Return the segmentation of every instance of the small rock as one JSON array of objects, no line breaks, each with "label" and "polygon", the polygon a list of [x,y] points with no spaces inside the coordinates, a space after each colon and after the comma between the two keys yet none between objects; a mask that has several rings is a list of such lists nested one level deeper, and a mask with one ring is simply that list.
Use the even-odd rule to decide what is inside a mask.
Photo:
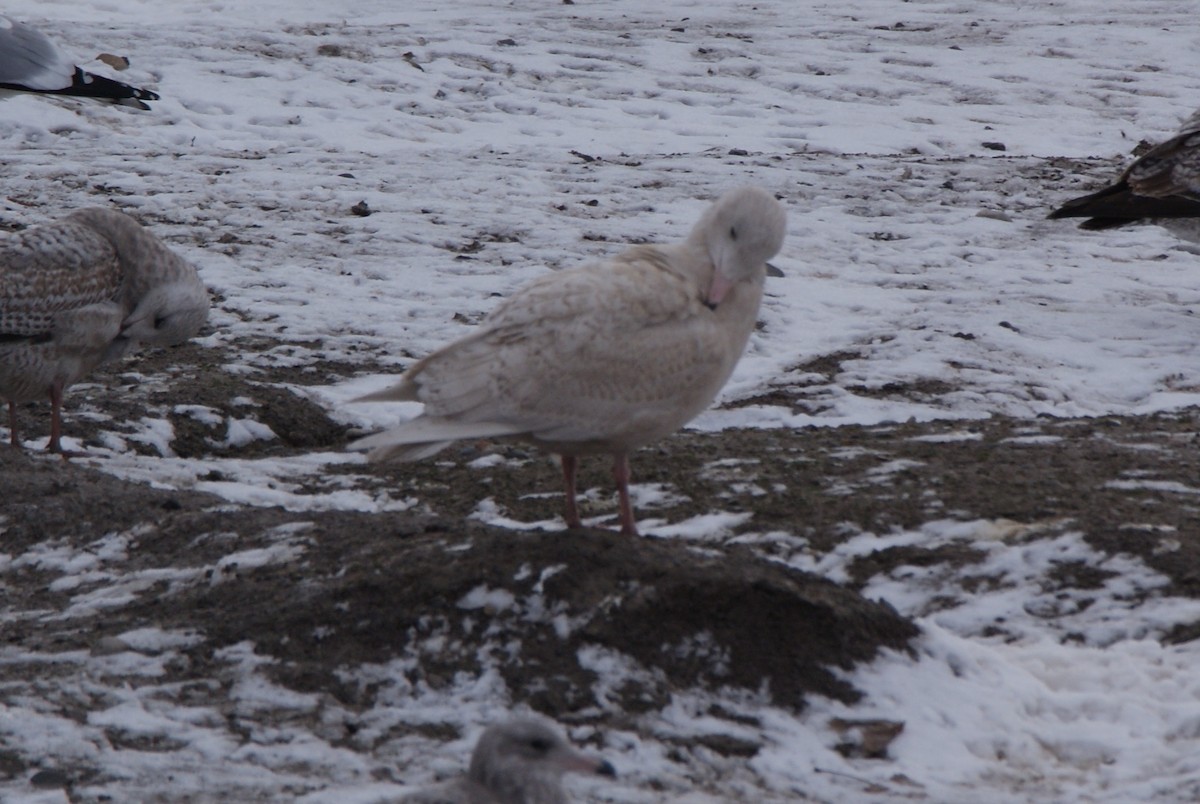
[{"label": "small rock", "polygon": [[887,759],[889,745],[904,729],[904,722],[879,719],[853,719],[833,718],[829,725],[840,734],[841,740],[835,749],[845,756],[851,758]]},{"label": "small rock", "polygon": [[350,208],[351,213],[357,216],[364,217],[371,215],[373,211],[365,201],[360,201]]},{"label": "small rock", "polygon": [[133,648],[126,642],[118,637],[109,635],[101,638],[94,643],[90,651],[92,655],[99,656],[111,655],[130,651]]},{"label": "small rock", "polygon": [[751,758],[757,755],[761,748],[758,743],[723,734],[698,735],[694,742],[724,757],[736,757]]},{"label": "small rock", "polygon": [[29,783],[34,787],[43,789],[64,788],[70,785],[70,779],[65,772],[55,769],[40,770],[32,776]]},{"label": "small rock", "polygon": [[106,636],[99,639],[92,647],[91,654],[95,656],[103,656],[112,655],[125,652],[132,650],[131,646],[123,640],[118,637],[112,636]]},{"label": "small rock", "polygon": [[1007,149],[1004,143],[991,141],[981,143],[982,147],[986,149],[998,151],[1006,151]]}]

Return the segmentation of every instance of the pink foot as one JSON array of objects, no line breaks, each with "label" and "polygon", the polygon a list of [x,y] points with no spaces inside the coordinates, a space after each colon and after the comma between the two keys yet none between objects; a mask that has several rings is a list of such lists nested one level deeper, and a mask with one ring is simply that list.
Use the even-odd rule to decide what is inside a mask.
[{"label": "pink foot", "polygon": [[568,529],[576,529],[583,528],[577,505],[577,494],[576,479],[578,460],[575,456],[561,455],[561,461],[565,490],[565,509],[564,518]]},{"label": "pink foot", "polygon": [[638,536],[635,517],[629,496],[628,485],[630,477],[628,458],[626,454],[614,454],[613,475],[618,489],[619,499],[619,508],[620,534],[630,536]]}]

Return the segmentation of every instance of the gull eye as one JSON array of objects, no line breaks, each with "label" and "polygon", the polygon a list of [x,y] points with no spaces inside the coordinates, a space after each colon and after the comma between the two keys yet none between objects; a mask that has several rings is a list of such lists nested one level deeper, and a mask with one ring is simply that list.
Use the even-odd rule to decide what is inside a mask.
[{"label": "gull eye", "polygon": [[544,738],[533,738],[530,742],[530,746],[536,751],[540,753],[546,753],[552,748],[550,741]]},{"label": "gull eye", "polygon": [[730,239],[736,241],[737,239],[737,232],[735,227],[730,229]]},{"label": "gull eye", "polygon": [[163,327],[167,321],[167,317],[163,316],[156,316],[154,320],[153,325],[155,329],[159,329]]}]

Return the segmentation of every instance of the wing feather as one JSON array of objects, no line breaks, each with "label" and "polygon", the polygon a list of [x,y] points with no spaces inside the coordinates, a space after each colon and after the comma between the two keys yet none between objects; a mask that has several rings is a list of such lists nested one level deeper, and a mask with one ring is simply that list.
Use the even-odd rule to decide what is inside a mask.
[{"label": "wing feather", "polygon": [[1157,146],[1137,160],[1128,168],[1123,177],[1136,194],[1157,198],[1176,195],[1200,199],[1200,133],[1192,131],[1177,136]]},{"label": "wing feather", "polygon": [[[641,246],[603,264],[546,275],[500,305],[474,335],[454,343],[414,365],[395,390],[403,398],[424,402],[428,418],[486,423],[549,441],[586,441],[605,438],[625,424],[636,429],[645,420],[690,416],[709,402],[726,377],[709,384],[703,381],[727,349],[725,335],[713,322],[713,313],[703,305],[700,286],[693,278],[672,272],[668,248]],[[702,386],[698,404],[679,408],[679,389],[697,387]]]},{"label": "wing feather", "polygon": [[0,334],[32,336],[50,331],[56,315],[114,299],[121,287],[122,271],[116,252],[110,243],[89,228],[69,221],[61,221],[19,233],[0,240]]}]

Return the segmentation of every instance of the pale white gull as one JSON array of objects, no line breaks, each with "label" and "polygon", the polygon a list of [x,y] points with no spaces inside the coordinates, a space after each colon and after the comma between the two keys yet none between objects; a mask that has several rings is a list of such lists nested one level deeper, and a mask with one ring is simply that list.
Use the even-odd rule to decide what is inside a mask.
[{"label": "pale white gull", "polygon": [[87,98],[145,110],[150,108],[144,101],[159,100],[156,93],[88,72],[79,67],[50,40],[36,29],[0,14],[0,97],[21,93],[69,96]]},{"label": "pale white gull", "polygon": [[11,444],[19,445],[16,421],[16,403],[48,397],[53,408],[48,450],[61,453],[61,403],[65,389],[102,363],[122,356],[141,345],[168,346],[195,336],[207,318],[210,299],[194,268],[126,214],[104,208],[87,208],[45,225],[0,238],[0,397],[9,403]]},{"label": "pale white gull", "polygon": [[566,804],[569,800],[562,784],[562,776],[568,772],[615,776],[615,770],[608,762],[579,752],[571,747],[552,724],[540,718],[526,717],[515,719],[489,727],[480,738],[473,752],[468,773],[465,777],[409,795],[402,799],[403,804]]},{"label": "pale white gull", "polygon": [[576,500],[577,457],[590,454],[612,454],[622,533],[637,535],[628,489],[630,452],[673,432],[704,410],[724,385],[744,351],[757,318],[768,260],[780,250],[787,229],[784,208],[767,190],[750,187],[729,191],[706,210],[686,240],[677,244],[636,246],[606,261],[550,273],[525,286],[495,309],[474,332],[412,365],[396,385],[361,400],[407,400],[425,403],[423,414],[399,427],[351,443],[352,449],[370,449],[370,460],[416,460],[432,455],[458,439],[507,437],[525,440],[561,457],[566,495],[566,525],[572,529],[582,526]]},{"label": "pale white gull", "polygon": [[1183,124],[1173,137],[1155,146],[1131,163],[1122,173],[1116,182],[1094,193],[1070,200],[1050,214],[1050,218],[1084,217],[1089,219],[1080,224],[1081,229],[1103,230],[1140,222],[1159,224],[1178,236],[1193,241],[1200,241],[1200,110]]}]

